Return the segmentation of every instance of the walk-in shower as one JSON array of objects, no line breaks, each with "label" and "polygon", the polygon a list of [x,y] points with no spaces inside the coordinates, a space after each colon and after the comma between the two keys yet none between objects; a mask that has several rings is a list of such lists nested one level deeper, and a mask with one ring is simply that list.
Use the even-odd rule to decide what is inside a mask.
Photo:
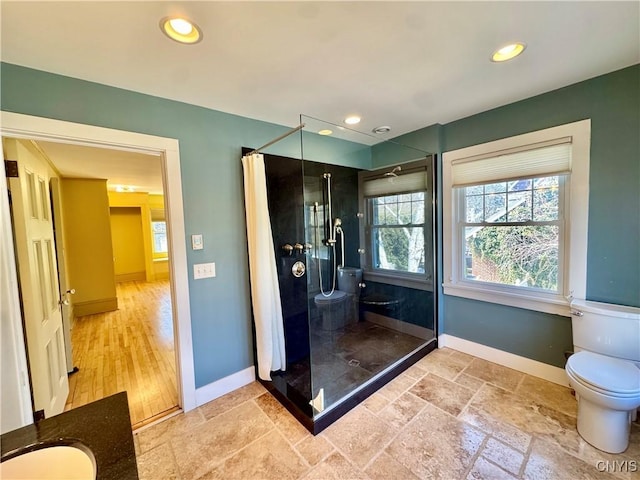
[{"label": "walk-in shower", "polygon": [[[392,142],[303,116],[304,128],[281,145],[264,153],[268,206],[284,326],[286,368],[271,372],[271,381],[262,382],[310,431],[317,433],[435,347],[434,245],[433,184],[433,156],[416,148]],[[333,130],[332,136],[319,136],[319,130]],[[381,165],[381,170],[372,170],[372,165]],[[286,155],[271,155],[272,150]]]}]

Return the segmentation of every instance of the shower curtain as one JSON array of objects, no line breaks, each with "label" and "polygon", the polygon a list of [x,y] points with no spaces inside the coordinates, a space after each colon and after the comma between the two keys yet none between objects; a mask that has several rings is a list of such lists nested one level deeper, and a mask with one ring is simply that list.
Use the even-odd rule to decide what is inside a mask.
[{"label": "shower curtain", "polygon": [[253,154],[242,157],[244,181],[245,203],[252,302],[256,334],[256,346],[259,378],[263,380],[271,380],[270,371],[286,370],[284,330],[279,288],[267,199],[266,179],[263,155]]}]

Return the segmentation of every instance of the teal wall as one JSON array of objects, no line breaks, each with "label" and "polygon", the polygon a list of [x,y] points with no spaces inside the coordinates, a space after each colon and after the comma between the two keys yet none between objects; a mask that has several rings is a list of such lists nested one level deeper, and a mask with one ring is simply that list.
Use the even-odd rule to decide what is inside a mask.
[{"label": "teal wall", "polygon": [[[218,278],[189,283],[197,386],[202,386],[253,364],[240,154],[241,146],[259,146],[284,132],[287,128],[190,105],[2,63],[0,99],[2,110],[175,138],[180,141],[186,234],[203,233],[206,249],[187,253],[187,264],[216,261]],[[640,66],[635,66],[443,125],[436,124],[400,137],[396,141],[418,149],[437,153],[588,118],[592,120],[587,281],[587,296],[589,300],[640,306],[640,127]],[[439,331],[558,366],[564,366],[563,352],[571,348],[571,326],[568,318],[442,295]],[[374,149],[372,153],[330,139],[326,144],[319,141],[304,157],[361,168],[381,167],[393,163],[384,149]],[[297,136],[266,150],[270,153],[300,158],[300,142]],[[331,155],[332,160],[311,157]],[[442,212],[438,207],[438,223]],[[436,184],[441,185],[440,173]]]},{"label": "teal wall", "polygon": [[[203,233],[205,249],[199,251],[187,250],[188,272],[195,263],[216,262],[217,278],[197,281],[189,280],[196,386],[200,387],[253,365],[253,354],[243,190],[240,156],[242,146],[259,147],[285,132],[288,128],[160,98],[3,63],[1,65],[0,104],[1,110],[178,139],[180,143],[181,169],[186,234]],[[333,163],[347,162],[348,167],[370,168],[370,152],[356,148],[348,142],[323,138],[321,145],[308,136],[304,141],[313,146],[315,155],[331,156]],[[300,136],[296,134],[266,150],[270,153],[300,158]],[[292,118],[291,125],[296,125],[299,118]]]},{"label": "teal wall", "polygon": [[[587,273],[587,300],[640,307],[640,65],[631,67],[444,125],[442,151],[449,151],[476,144],[590,118],[592,127],[590,168]],[[571,319],[448,296],[444,296],[442,331],[457,336],[557,366],[564,366],[564,350],[572,350]]]}]

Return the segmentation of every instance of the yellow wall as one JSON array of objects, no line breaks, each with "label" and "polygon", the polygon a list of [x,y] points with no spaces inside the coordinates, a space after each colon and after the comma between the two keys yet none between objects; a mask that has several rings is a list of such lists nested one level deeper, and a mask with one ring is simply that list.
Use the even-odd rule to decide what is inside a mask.
[{"label": "yellow wall", "polygon": [[63,205],[65,238],[67,246],[67,259],[70,281],[76,290],[76,294],[73,298],[75,316],[79,316],[118,309],[117,305],[109,209],[106,180],[65,178],[61,181]]},{"label": "yellow wall", "polygon": [[151,218],[151,210],[164,210],[164,196],[159,194],[149,194],[145,192],[111,192],[108,193],[109,197],[109,203],[111,207],[135,207],[139,208],[143,227],[142,232],[145,262],[146,281],[151,281],[168,278],[169,276],[168,260],[166,254],[154,254],[152,241]]},{"label": "yellow wall", "polygon": [[146,273],[145,256],[143,236],[143,226],[141,216],[141,209],[137,207],[110,207],[111,232],[114,257],[114,267],[116,282],[139,280],[146,281]]}]

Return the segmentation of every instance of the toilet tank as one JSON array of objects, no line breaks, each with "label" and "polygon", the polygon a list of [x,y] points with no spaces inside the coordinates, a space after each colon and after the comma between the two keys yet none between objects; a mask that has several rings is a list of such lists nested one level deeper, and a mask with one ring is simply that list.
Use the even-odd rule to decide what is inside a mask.
[{"label": "toilet tank", "polygon": [[349,267],[338,267],[338,290],[351,294],[360,294],[360,289],[359,285],[362,281],[362,269]]},{"label": "toilet tank", "polygon": [[574,351],[586,350],[613,357],[629,360],[635,362],[640,362],[640,308],[580,300],[573,300],[571,305]]}]

